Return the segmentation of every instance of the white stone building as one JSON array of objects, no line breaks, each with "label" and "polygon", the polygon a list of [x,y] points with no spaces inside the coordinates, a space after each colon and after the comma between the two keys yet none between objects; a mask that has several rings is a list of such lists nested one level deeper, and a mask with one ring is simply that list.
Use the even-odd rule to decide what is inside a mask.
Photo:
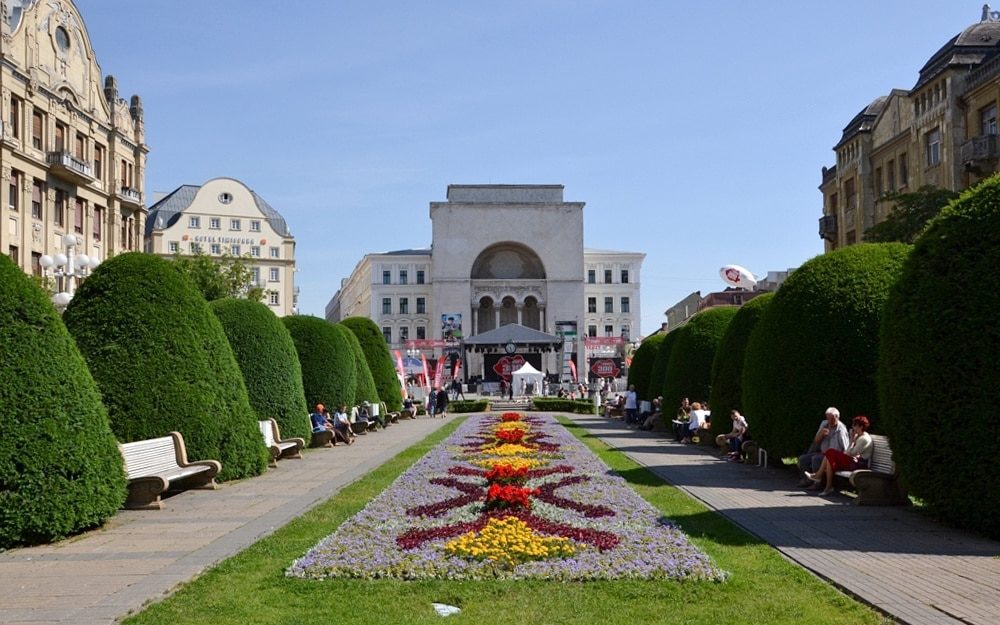
[{"label": "white stone building", "polygon": [[181,186],[158,201],[149,210],[149,217],[146,223],[145,251],[171,259],[177,254],[190,255],[201,253],[220,259],[223,255],[242,257],[254,272],[254,282],[266,292],[264,302],[279,316],[295,314],[297,305],[297,290],[294,284],[295,270],[295,242],[283,217],[262,198],[237,179],[220,177],[208,181],[201,186],[189,185]]},{"label": "white stone building", "polygon": [[[612,358],[622,355],[622,346],[637,332],[640,316],[640,272],[644,253],[587,250],[583,246],[583,202],[564,202],[562,185],[449,185],[446,202],[431,202],[432,248],[366,254],[327,305],[325,318],[334,322],[353,315],[372,318],[382,329],[391,349],[421,353],[431,360],[447,351],[460,350],[461,339],[514,323],[551,334],[562,332],[578,338],[570,343],[574,363],[581,377],[595,357]],[[463,378],[481,375],[494,380],[494,361],[507,355],[524,358],[540,370],[558,374],[562,368],[559,353],[534,353],[516,348],[512,354],[468,353]]]}]

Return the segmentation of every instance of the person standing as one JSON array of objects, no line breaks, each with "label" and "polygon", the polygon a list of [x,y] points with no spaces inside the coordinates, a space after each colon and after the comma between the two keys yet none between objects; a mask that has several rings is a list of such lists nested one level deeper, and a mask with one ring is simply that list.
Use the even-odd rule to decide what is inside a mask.
[{"label": "person standing", "polygon": [[625,404],[624,408],[626,425],[630,427],[638,425],[637,401],[637,397],[634,385],[630,385],[625,395]]},{"label": "person standing", "polygon": [[447,391],[439,388],[436,392],[435,405],[435,416],[440,415],[442,418],[446,416],[446,411],[449,399]]}]

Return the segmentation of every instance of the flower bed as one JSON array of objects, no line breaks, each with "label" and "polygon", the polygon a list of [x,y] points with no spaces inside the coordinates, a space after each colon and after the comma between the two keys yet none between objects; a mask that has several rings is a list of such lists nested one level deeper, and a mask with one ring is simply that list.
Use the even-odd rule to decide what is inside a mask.
[{"label": "flower bed", "polygon": [[[502,418],[483,416],[469,418],[445,441],[400,476],[391,486],[289,568],[288,575],[310,578],[341,577],[423,579],[481,579],[490,578],[576,580],[621,579],[724,579],[724,574],[675,527],[660,520],[660,514],[551,417],[536,415],[523,419],[504,414]],[[520,435],[517,442],[509,442],[513,431]]]}]

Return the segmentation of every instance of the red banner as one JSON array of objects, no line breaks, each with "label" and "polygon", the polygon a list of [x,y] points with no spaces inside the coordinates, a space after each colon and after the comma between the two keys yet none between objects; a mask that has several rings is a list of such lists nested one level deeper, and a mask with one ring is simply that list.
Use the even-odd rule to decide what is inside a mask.
[{"label": "red banner", "polygon": [[584,344],[586,348],[591,349],[599,347],[605,347],[622,345],[625,341],[622,337],[588,337],[584,339]]},{"label": "red banner", "polygon": [[430,384],[430,379],[429,374],[428,365],[425,355],[421,354],[422,367],[423,369],[424,383],[428,388]]},{"label": "red banner", "polygon": [[603,378],[617,378],[621,370],[617,359],[605,358],[596,358],[591,360],[590,367],[591,372],[598,377]]},{"label": "red banner", "polygon": [[458,345],[456,341],[449,342],[441,339],[414,339],[403,342],[406,349],[434,349],[454,345]]},{"label": "red banner", "polygon": [[519,354],[514,356],[503,356],[493,365],[493,371],[500,377],[504,379],[510,380],[512,372],[517,370],[524,365],[525,361],[524,357]]}]

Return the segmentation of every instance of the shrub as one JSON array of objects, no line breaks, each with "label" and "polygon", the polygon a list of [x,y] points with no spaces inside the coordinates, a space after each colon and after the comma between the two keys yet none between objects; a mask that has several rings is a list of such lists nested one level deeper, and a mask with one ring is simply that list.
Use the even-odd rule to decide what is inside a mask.
[{"label": "shrub", "polygon": [[241,371],[248,393],[249,401],[259,420],[275,418],[284,437],[309,437],[311,430],[302,382],[301,369],[294,344],[287,329],[267,306],[251,300],[227,298],[211,302],[210,307],[222,325]]},{"label": "shrub", "polygon": [[935,512],[948,521],[1000,538],[1000,488],[994,476],[1000,451],[1000,377],[995,360],[1000,352],[1000,333],[995,316],[1000,305],[1000,295],[988,282],[1000,264],[1000,178],[994,176],[963,195],[936,218],[919,238],[888,298],[881,328],[881,348],[878,374],[882,420],[891,440],[894,458],[911,493],[925,500]]},{"label": "shrub", "polygon": [[532,399],[533,409],[538,411],[553,412],[562,412],[582,414],[597,414],[597,408],[593,401],[585,400],[574,400],[559,398],[540,398],[536,397]]},{"label": "shrub", "polygon": [[752,333],[747,344],[743,380],[743,407],[753,421],[753,437],[775,457],[794,456],[806,450],[827,407],[836,405],[847,423],[855,415],[864,414],[870,416],[875,432],[879,427],[875,377],[878,348],[878,331],[883,305],[889,289],[910,249],[905,243],[855,245],[814,258],[790,275],[778,291]]},{"label": "shrub", "polygon": [[731,420],[729,416],[733,408],[743,412],[742,399],[742,378],[746,347],[750,334],[773,297],[774,293],[765,293],[755,297],[740,308],[730,323],[718,345],[712,367],[710,405],[713,415],[711,432],[713,440],[718,434],[725,434],[731,431]]},{"label": "shrub", "polygon": [[370,369],[359,341],[353,332],[341,324],[335,324],[334,326],[348,344],[352,354],[356,379],[355,391],[353,405],[360,405],[364,401],[378,403],[378,392]]},{"label": "shrub", "polygon": [[310,411],[320,402],[333,412],[341,402],[351,407],[356,393],[356,371],[353,352],[345,336],[338,331],[335,326],[320,318],[309,316],[288,316],[281,319],[290,333],[297,352],[302,372],[302,379],[307,407]]},{"label": "shrub", "polygon": [[[678,406],[684,397],[689,397],[693,401],[709,401],[712,365],[718,344],[738,309],[732,305],[704,310],[691,317],[685,325],[678,329],[678,335],[671,350],[666,372],[663,397],[665,406]],[[713,415],[718,415],[714,410],[712,405]]]},{"label": "shrub", "polygon": [[401,409],[402,405],[401,393],[399,383],[385,339],[378,327],[371,319],[360,317],[350,317],[340,322],[357,336],[374,380],[379,399],[386,403],[389,411],[397,411]]},{"label": "shrub", "polygon": [[636,386],[637,399],[651,401],[655,396],[650,390],[650,379],[660,344],[664,340],[665,334],[654,334],[643,341],[634,354],[629,369],[627,384]]},{"label": "shrub", "polygon": [[48,542],[101,523],[113,515],[125,500],[125,480],[122,460],[96,385],[81,355],[46,295],[5,255],[0,255],[0,550],[19,544]]},{"label": "shrub", "polygon": [[[648,388],[648,393],[653,397],[664,396],[666,379],[666,373],[672,349],[678,337],[678,328],[666,334],[660,342],[651,370]],[[664,408],[671,405],[664,400]]]},{"label": "shrub", "polygon": [[448,402],[448,411],[455,413],[475,413],[488,411],[488,401],[485,399],[480,399],[478,400],[461,400]]},{"label": "shrub", "polygon": [[127,253],[106,261],[80,287],[63,317],[88,363],[104,399],[113,431],[122,443],[163,436],[174,430],[183,434],[190,459],[218,459],[222,464],[220,479],[242,478],[262,473],[267,467],[267,456],[241,374],[220,323],[193,284],[164,259],[140,253]]}]

